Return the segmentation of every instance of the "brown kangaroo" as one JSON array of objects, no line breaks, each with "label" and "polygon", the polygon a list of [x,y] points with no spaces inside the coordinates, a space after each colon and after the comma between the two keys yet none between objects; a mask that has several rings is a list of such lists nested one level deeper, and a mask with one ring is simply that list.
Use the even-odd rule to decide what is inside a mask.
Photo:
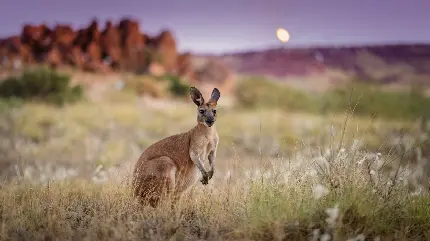
[{"label": "brown kangaroo", "polygon": [[[197,125],[187,132],[170,136],[154,143],[144,150],[136,164],[133,175],[132,183],[134,190],[134,195],[145,205],[149,203],[152,207],[156,207],[165,194],[173,197],[173,201],[177,201],[182,195],[186,191],[197,181],[199,171],[202,175],[201,182],[205,186],[214,174],[214,164],[219,138],[214,125],[217,117],[216,112],[217,101],[220,99],[220,93],[218,89],[214,88],[209,101],[205,102],[203,96],[197,88],[191,86],[190,91],[191,98],[197,106]],[[203,163],[207,157],[210,167],[209,171],[204,170]]]}]

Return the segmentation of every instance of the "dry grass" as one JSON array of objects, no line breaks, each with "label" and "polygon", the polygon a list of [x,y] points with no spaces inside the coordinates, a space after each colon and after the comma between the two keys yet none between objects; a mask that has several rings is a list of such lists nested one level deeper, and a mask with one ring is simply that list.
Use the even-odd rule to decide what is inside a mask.
[{"label": "dry grass", "polygon": [[[35,185],[25,181],[7,184],[0,189],[1,202],[0,207],[0,236],[2,240],[208,240],[321,240],[325,237],[333,238],[327,240],[346,240],[350,238],[363,236],[371,239],[379,237],[383,240],[428,240],[430,236],[430,196],[426,194],[409,194],[398,179],[391,187],[384,182],[377,186],[368,175],[368,171],[360,161],[362,154],[353,155],[354,150],[340,151],[333,159],[320,157],[302,164],[296,163],[292,166],[274,159],[265,159],[261,168],[252,173],[232,164],[230,173],[221,178],[216,178],[208,186],[196,185],[175,210],[169,209],[168,202],[156,209],[138,206],[132,196],[126,175],[118,181],[110,181],[100,185],[86,181],[52,181],[42,185]],[[319,168],[329,163],[324,173]],[[389,196],[382,194],[391,189]],[[332,178],[326,180],[326,175]]]},{"label": "dry grass", "polygon": [[316,116],[275,110],[244,110],[220,105],[217,127],[221,140],[214,179],[206,187],[198,183],[174,211],[170,209],[168,203],[157,209],[139,207],[130,195],[129,174],[142,150],[153,142],[165,136],[188,130],[195,124],[195,108],[191,103],[145,100],[119,93],[111,93],[110,99],[102,102],[80,102],[61,109],[35,103],[25,105],[16,109],[5,108],[0,117],[2,181],[0,188],[0,240],[7,240],[345,240],[355,237],[359,240],[379,238],[383,240],[430,240],[430,213],[429,176],[426,170],[430,153],[424,148],[412,148],[426,138],[425,133],[412,122],[373,120],[369,118],[351,118],[345,123],[345,115]]}]

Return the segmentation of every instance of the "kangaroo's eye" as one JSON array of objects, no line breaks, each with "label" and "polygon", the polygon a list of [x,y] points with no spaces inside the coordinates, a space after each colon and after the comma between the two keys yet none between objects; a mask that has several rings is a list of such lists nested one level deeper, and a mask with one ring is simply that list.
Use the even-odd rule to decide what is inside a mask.
[{"label": "kangaroo's eye", "polygon": [[198,111],[202,114],[205,112],[203,111],[205,110],[201,109]]},{"label": "kangaroo's eye", "polygon": [[214,108],[213,113],[216,114],[216,110]]}]

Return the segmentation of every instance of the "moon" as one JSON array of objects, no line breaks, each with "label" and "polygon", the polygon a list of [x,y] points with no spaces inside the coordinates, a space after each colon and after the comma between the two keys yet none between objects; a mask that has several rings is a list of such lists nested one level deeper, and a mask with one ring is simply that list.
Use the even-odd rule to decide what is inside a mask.
[{"label": "moon", "polygon": [[288,31],[282,28],[278,28],[276,31],[276,33],[278,40],[284,43],[288,42],[290,38],[290,35]]}]

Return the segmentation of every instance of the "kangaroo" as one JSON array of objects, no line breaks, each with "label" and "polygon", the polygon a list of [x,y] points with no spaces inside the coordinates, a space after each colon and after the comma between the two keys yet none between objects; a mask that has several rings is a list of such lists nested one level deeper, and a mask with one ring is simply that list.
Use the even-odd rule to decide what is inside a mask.
[{"label": "kangaroo", "polygon": [[[176,202],[182,195],[186,191],[197,182],[199,171],[203,177],[199,180],[203,185],[207,185],[214,173],[214,165],[219,139],[218,134],[215,128],[215,124],[217,115],[216,110],[217,103],[220,97],[220,93],[218,89],[214,88],[209,101],[205,101],[200,91],[194,87],[190,87],[190,97],[197,107],[197,125],[187,132],[174,135],[165,138],[154,143],[144,150],[137,162],[134,169],[132,183],[134,190],[134,196],[140,199],[141,203],[150,205],[155,208],[164,195],[173,195],[173,201]],[[207,157],[210,167],[209,171],[205,171],[203,163]]]}]

